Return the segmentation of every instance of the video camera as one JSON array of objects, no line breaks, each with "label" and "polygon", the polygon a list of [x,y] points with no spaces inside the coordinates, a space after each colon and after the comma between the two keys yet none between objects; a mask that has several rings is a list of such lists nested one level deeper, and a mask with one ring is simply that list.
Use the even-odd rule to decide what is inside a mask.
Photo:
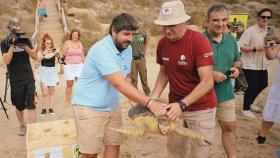
[{"label": "video camera", "polygon": [[21,36],[26,35],[26,33],[25,32],[21,30],[16,30],[18,29],[14,28],[10,30],[12,31],[11,32],[9,36],[8,37],[11,44],[14,44],[18,46],[23,45],[27,45],[28,41],[28,38],[25,38]]}]

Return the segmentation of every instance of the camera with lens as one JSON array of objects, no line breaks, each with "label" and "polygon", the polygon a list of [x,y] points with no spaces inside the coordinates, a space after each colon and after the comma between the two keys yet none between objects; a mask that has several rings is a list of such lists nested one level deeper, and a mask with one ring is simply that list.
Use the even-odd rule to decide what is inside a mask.
[{"label": "camera with lens", "polygon": [[54,52],[56,52],[56,48],[48,48],[47,51],[52,52],[56,53]]},{"label": "camera with lens", "polygon": [[56,56],[58,60],[59,63],[65,65],[66,65],[65,58],[65,56],[63,55],[59,55],[61,54],[57,53]]},{"label": "camera with lens", "polygon": [[28,38],[22,37],[23,36],[27,34],[25,32],[21,30],[16,30],[18,29],[14,28],[10,30],[12,31],[11,32],[9,36],[8,37],[11,44],[14,44],[18,46],[23,45],[27,45],[28,41]]},{"label": "camera with lens", "polygon": [[65,58],[65,56],[63,54],[60,59],[60,63],[64,65],[66,65]]}]

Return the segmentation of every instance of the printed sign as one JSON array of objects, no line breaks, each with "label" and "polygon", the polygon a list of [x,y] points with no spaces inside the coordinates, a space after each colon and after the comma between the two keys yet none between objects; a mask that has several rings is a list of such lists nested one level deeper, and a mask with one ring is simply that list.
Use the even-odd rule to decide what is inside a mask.
[{"label": "printed sign", "polygon": [[230,15],[229,16],[229,22],[233,25],[239,22],[242,22],[244,25],[244,29],[248,28],[247,27],[248,19],[248,14],[246,13],[235,13]]},{"label": "printed sign", "polygon": [[61,147],[52,147],[54,148],[49,148],[41,149],[34,151],[33,154],[35,158],[63,158],[63,148]]},{"label": "printed sign", "polygon": [[244,25],[244,29],[248,28],[247,27],[248,19],[248,14],[246,13],[236,13],[229,15],[229,21],[231,25],[231,33],[235,38],[236,36],[235,30],[238,26],[238,24],[242,23]]}]

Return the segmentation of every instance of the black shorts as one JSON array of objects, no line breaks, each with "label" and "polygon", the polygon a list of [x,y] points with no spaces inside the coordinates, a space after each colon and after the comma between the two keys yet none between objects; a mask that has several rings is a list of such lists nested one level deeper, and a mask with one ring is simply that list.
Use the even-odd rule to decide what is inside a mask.
[{"label": "black shorts", "polygon": [[34,109],[36,108],[34,103],[35,87],[35,81],[34,79],[30,79],[28,80],[10,80],[11,90],[11,99],[13,106],[14,104],[17,110],[22,111],[25,109]]}]

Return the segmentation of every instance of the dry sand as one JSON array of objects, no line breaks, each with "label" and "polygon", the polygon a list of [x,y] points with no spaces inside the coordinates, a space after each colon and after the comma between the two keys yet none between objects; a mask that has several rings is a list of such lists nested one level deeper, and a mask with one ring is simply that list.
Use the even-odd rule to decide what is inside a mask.
[{"label": "dry sand", "polygon": [[[268,137],[267,143],[263,145],[249,145],[249,140],[254,139],[256,136],[261,122],[262,114],[257,114],[257,119],[247,120],[242,114],[242,104],[243,96],[236,96],[237,130],[237,158],[276,158],[275,150],[280,147],[280,126],[276,125],[273,127]],[[0,158],[26,158],[25,137],[17,136],[18,126],[15,114],[15,110],[10,101],[9,89],[8,91],[7,104],[5,104],[11,119],[7,120],[2,109],[0,112],[0,119],[1,123],[0,134],[0,140],[2,140],[0,146]],[[124,144],[121,147],[121,158],[167,158],[166,145],[166,137],[150,134],[145,135],[147,136],[141,137],[125,136]],[[38,103],[37,114],[38,122],[73,118],[73,111],[71,107],[63,108],[65,95],[65,82],[62,75],[59,75],[60,83],[56,90],[56,98],[55,115],[40,116],[41,107]],[[211,158],[227,158],[220,141],[221,131],[218,123],[216,126],[216,137],[211,153]],[[148,80],[151,87],[153,87],[159,67],[155,62],[155,57],[147,57],[148,76]],[[3,100],[5,80],[5,75],[6,69],[0,56],[0,95]],[[130,122],[127,116],[127,112],[130,107],[127,100],[124,96],[121,100],[120,104],[123,108],[123,115],[124,125],[128,125]],[[258,96],[256,103],[263,109],[264,105],[269,88],[268,88]],[[276,62],[273,61],[269,70],[269,78],[270,84],[273,79]],[[162,98],[167,98],[167,90],[165,90],[163,94]]]}]

